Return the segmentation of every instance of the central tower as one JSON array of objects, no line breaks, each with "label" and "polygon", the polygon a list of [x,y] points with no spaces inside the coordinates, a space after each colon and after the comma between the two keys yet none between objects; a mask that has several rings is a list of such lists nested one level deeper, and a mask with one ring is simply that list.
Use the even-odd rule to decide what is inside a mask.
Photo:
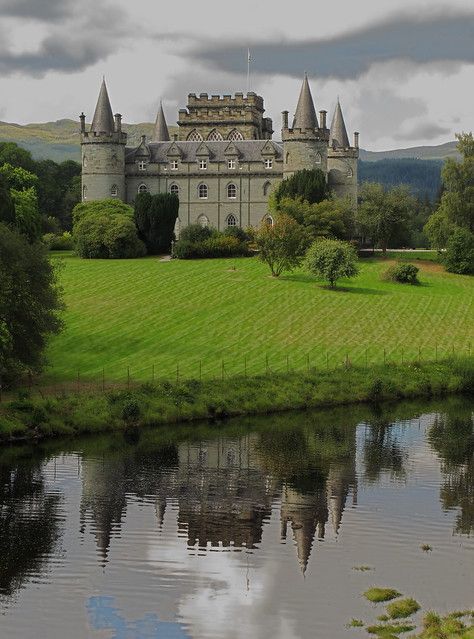
[{"label": "central tower", "polygon": [[327,166],[329,131],[326,127],[326,111],[320,111],[320,123],[317,117],[307,75],[305,74],[292,126],[289,128],[288,111],[282,111],[282,138],[284,150],[284,156],[283,173],[284,177],[289,177],[299,170],[319,168],[327,174]]}]

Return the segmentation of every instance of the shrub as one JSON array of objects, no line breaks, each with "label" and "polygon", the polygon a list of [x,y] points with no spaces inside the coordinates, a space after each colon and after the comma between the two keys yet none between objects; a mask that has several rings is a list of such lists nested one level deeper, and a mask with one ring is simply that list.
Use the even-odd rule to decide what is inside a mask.
[{"label": "shrub", "polygon": [[459,274],[474,274],[474,234],[466,228],[457,227],[451,235],[447,243],[447,247],[445,257],[445,264],[448,271]]},{"label": "shrub", "polygon": [[389,601],[396,598],[400,596],[401,592],[400,594],[396,589],[389,588],[371,587],[364,593],[364,597],[369,601],[375,603]]},{"label": "shrub", "polygon": [[338,279],[353,277],[358,274],[357,257],[357,253],[353,246],[348,243],[339,240],[321,239],[312,244],[307,253],[305,260],[306,269],[313,274],[329,282],[330,287],[334,288]]},{"label": "shrub", "polygon": [[123,214],[114,214],[108,215],[100,213],[89,213],[74,226],[74,237],[75,247],[78,255],[84,258],[116,258],[114,259],[140,257],[146,254],[146,248],[142,241],[138,238],[136,228],[132,220]]},{"label": "shrub", "polygon": [[404,598],[406,599],[401,599],[388,604],[386,608],[389,616],[393,619],[405,618],[410,616],[420,610],[420,606],[418,602],[412,598]]},{"label": "shrub", "polygon": [[222,233],[215,232],[203,241],[198,242],[185,239],[180,239],[175,245],[174,254],[176,258],[183,259],[218,258],[246,256],[250,254],[247,244],[239,241],[238,238],[222,234]]},{"label": "shrub", "polygon": [[122,201],[118,199],[107,199],[105,200],[100,200],[80,203],[75,206],[72,212],[73,226],[77,224],[85,217],[89,215],[96,215],[100,214],[108,216],[121,214],[133,221],[134,213],[133,208]]},{"label": "shrub", "polygon": [[59,251],[66,251],[74,249],[74,243],[73,238],[71,232],[66,231],[60,235],[52,233],[45,234],[43,237],[43,242],[47,245],[50,250]]},{"label": "shrub", "polygon": [[246,231],[240,227],[237,226],[233,227],[229,227],[224,230],[223,235],[237,238],[239,242],[244,243],[249,241],[250,237]]},{"label": "shrub", "polygon": [[183,229],[180,233],[179,242],[184,241],[194,243],[199,243],[204,241],[209,238],[214,234],[218,232],[210,227],[204,226],[199,225],[201,224],[191,224]]},{"label": "shrub", "polygon": [[133,399],[129,399],[125,401],[122,407],[121,414],[122,419],[127,423],[131,423],[136,422],[139,418],[141,414],[141,410],[137,400]]},{"label": "shrub", "polygon": [[418,276],[419,268],[412,264],[406,263],[398,263],[391,266],[383,273],[382,278],[383,280],[403,283],[407,283],[413,285],[419,284]]}]

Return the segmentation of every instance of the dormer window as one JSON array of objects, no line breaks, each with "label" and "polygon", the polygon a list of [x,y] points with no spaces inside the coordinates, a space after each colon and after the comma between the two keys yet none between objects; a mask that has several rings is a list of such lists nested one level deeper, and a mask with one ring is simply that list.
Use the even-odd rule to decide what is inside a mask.
[{"label": "dormer window", "polygon": [[208,164],[207,160],[204,159],[200,159],[198,162],[199,169],[202,170],[206,170],[208,166]]},{"label": "dormer window", "polygon": [[170,163],[170,169],[173,170],[178,170],[178,160],[171,160]]},{"label": "dormer window", "polygon": [[236,160],[234,159],[229,159],[227,165],[228,163],[228,169],[232,170],[236,169]]},{"label": "dormer window", "polygon": [[141,171],[146,171],[147,169],[147,162],[142,160],[138,162],[138,170]]},{"label": "dormer window", "polygon": [[273,167],[273,159],[269,158],[268,158],[264,160],[265,169],[272,169]]}]

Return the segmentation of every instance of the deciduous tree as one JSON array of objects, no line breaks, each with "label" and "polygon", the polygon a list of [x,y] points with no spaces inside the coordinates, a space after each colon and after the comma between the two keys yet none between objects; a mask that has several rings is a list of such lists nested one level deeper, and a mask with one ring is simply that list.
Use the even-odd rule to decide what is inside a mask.
[{"label": "deciduous tree", "polygon": [[293,218],[284,214],[277,216],[273,225],[264,222],[256,233],[255,240],[257,246],[259,250],[259,258],[268,265],[274,278],[280,276],[283,271],[290,271],[297,267],[301,263],[307,244],[307,235],[304,228]]},{"label": "deciduous tree", "polygon": [[325,239],[320,239],[313,243],[308,250],[305,260],[305,265],[307,270],[318,277],[328,282],[331,288],[335,287],[338,280],[342,278],[350,278],[358,275],[357,255],[353,246],[346,242],[337,240]]}]

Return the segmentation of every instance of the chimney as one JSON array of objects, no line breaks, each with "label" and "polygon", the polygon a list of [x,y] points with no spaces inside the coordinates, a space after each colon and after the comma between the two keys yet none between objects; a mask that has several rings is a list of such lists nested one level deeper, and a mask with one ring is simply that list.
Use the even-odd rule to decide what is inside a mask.
[{"label": "chimney", "polygon": [[145,145],[146,145],[146,135],[141,135],[141,143]]},{"label": "chimney", "polygon": [[320,117],[320,126],[322,129],[326,129],[326,121],[327,111],[323,110],[322,109],[319,113]]},{"label": "chimney", "polygon": [[359,147],[359,132],[354,132],[354,146],[357,150]]},{"label": "chimney", "polygon": [[287,111],[282,111],[282,128],[284,129],[288,129],[288,118],[289,112]]},{"label": "chimney", "polygon": [[115,128],[117,133],[121,133],[122,131],[122,115],[117,113],[114,117],[115,117]]},{"label": "chimney", "polygon": [[178,135],[179,134],[175,133],[173,135],[173,141],[175,141],[175,143],[178,139]]},{"label": "chimney", "polygon": [[86,128],[85,123],[86,117],[84,113],[81,113],[80,117],[81,133],[85,133],[86,132]]}]

